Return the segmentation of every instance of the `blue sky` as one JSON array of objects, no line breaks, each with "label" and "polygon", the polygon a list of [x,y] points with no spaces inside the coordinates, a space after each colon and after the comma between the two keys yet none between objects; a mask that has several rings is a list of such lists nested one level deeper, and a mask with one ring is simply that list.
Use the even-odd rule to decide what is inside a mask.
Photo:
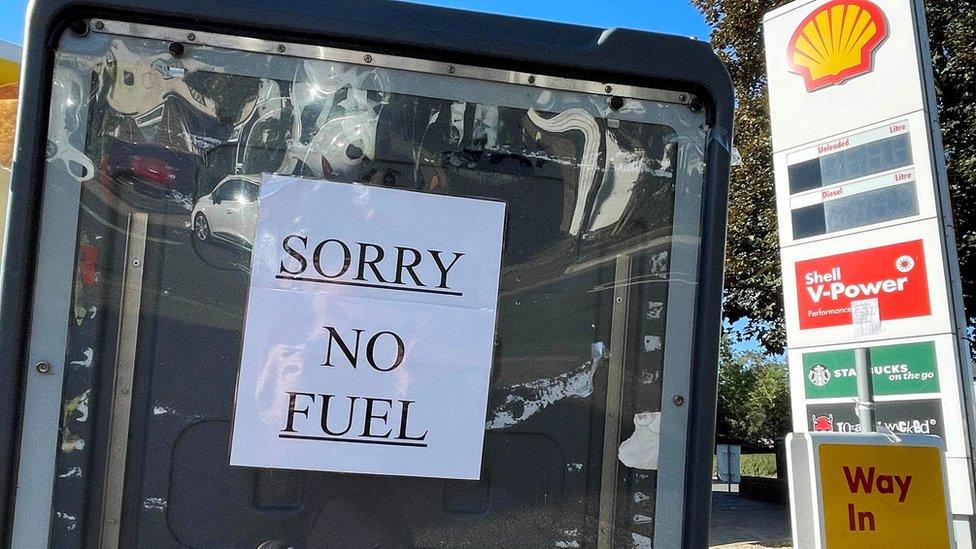
[{"label": "blue sky", "polygon": [[[498,0],[490,2],[483,0],[435,0],[417,2],[478,11],[485,11],[525,17],[575,23],[599,27],[625,27],[684,35],[707,39],[708,31],[700,14],[685,0],[614,0],[599,2],[576,0]],[[22,44],[24,14],[28,0],[0,0],[0,40]]]}]

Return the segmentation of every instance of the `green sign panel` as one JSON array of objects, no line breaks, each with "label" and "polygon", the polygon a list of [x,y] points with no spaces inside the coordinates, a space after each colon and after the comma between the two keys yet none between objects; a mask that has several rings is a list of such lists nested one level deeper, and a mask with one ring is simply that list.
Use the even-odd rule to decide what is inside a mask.
[{"label": "green sign panel", "polygon": [[[915,343],[870,347],[874,391],[876,395],[898,395],[940,392],[934,342]],[[802,357],[805,379],[807,399],[853,397],[857,395],[856,372],[854,362],[854,349],[806,353]]]}]

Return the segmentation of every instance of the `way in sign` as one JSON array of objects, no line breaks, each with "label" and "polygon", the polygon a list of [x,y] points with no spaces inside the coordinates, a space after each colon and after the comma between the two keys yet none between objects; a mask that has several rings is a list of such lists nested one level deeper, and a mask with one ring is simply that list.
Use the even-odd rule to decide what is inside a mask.
[{"label": "way in sign", "polygon": [[[869,467],[866,473],[864,468],[858,466],[852,471],[850,467],[843,466],[845,477],[851,494],[863,493],[870,494],[874,491],[880,494],[895,495],[897,490],[898,503],[904,503],[908,495],[912,479],[912,475],[901,476],[897,475],[877,474],[875,467]],[[853,503],[848,503],[849,530],[854,531],[872,531],[876,530],[875,514],[869,511],[857,511]]]}]

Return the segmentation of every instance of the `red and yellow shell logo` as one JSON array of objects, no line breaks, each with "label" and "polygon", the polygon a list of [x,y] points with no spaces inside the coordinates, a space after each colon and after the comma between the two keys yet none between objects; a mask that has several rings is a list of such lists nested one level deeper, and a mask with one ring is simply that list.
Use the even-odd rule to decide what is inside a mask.
[{"label": "red and yellow shell logo", "polygon": [[790,69],[803,77],[808,91],[813,91],[870,72],[873,68],[873,53],[887,36],[888,31],[886,18],[878,6],[867,0],[834,0],[811,13],[798,27],[789,44],[788,53]]}]

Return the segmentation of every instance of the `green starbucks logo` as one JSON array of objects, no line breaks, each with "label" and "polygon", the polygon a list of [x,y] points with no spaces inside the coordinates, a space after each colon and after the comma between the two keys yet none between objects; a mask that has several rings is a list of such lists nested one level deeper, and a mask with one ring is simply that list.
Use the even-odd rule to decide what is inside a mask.
[{"label": "green starbucks logo", "polygon": [[823,387],[830,381],[831,373],[829,369],[824,364],[817,364],[812,367],[808,375],[810,382],[817,387]]}]

